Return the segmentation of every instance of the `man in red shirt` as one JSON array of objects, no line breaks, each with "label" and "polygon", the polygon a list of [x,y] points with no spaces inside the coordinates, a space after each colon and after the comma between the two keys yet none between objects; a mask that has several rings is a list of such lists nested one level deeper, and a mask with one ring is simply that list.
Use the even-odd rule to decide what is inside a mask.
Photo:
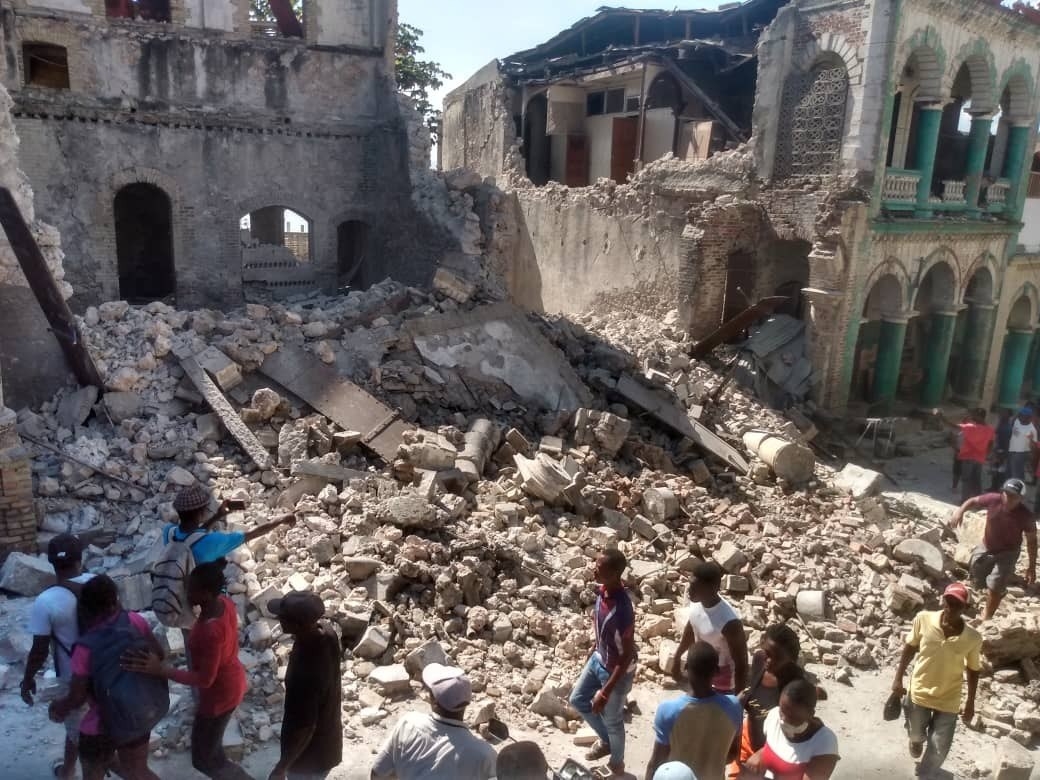
[{"label": "man in red shirt", "polygon": [[1008,582],[1014,575],[1024,535],[1028,557],[1026,583],[1033,584],[1036,580],[1037,533],[1034,515],[1023,502],[1025,486],[1022,480],[1013,478],[1005,482],[1000,493],[988,493],[965,501],[953,514],[949,525],[955,529],[962,523],[964,512],[974,510],[987,510],[987,517],[982,544],[973,551],[969,567],[971,575],[977,587],[987,588],[987,601],[983,616],[984,621],[991,618],[1002,600]]},{"label": "man in red shirt", "polygon": [[959,467],[962,503],[982,493],[982,474],[995,440],[996,433],[994,428],[986,424],[986,414],[984,409],[978,408],[972,411],[966,420],[960,423],[952,423],[944,419],[947,425],[958,430],[960,434],[960,447],[956,456]]}]

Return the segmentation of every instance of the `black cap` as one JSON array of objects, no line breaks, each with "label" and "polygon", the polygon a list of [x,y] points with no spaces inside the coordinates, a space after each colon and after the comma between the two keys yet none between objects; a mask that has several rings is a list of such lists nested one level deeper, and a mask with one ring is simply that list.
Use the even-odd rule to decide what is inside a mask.
[{"label": "black cap", "polygon": [[47,552],[48,561],[53,565],[72,563],[79,563],[82,557],[82,544],[76,535],[64,533],[56,536],[49,542]]},{"label": "black cap", "polygon": [[1025,485],[1022,480],[1015,478],[1007,479],[1002,487],[1002,492],[1010,493],[1021,496],[1025,494]]},{"label": "black cap", "polygon": [[273,616],[280,618],[287,618],[303,624],[307,624],[315,622],[325,615],[325,606],[322,600],[315,594],[308,591],[293,591],[282,598],[274,599],[268,602],[267,608]]}]

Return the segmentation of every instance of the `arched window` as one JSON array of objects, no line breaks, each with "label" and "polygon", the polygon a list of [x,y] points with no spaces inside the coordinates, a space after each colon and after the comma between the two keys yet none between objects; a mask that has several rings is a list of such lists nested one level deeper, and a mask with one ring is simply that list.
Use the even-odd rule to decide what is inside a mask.
[{"label": "arched window", "polygon": [[847,70],[843,62],[832,56],[818,61],[807,72],[790,74],[785,85],[779,120],[779,130],[775,172],[777,177],[821,175],[836,173],[840,168],[849,82]]},{"label": "arched window", "polygon": [[173,249],[171,201],[165,192],[151,184],[137,182],[124,187],[115,195],[114,210],[120,297],[132,303],[144,303],[165,298],[175,293],[176,280]]}]

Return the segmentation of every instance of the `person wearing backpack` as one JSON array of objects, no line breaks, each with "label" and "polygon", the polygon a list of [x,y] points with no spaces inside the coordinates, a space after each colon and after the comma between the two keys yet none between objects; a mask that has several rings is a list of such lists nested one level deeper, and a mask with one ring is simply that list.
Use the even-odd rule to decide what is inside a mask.
[{"label": "person wearing backpack", "polygon": [[[28,630],[34,636],[20,688],[22,700],[31,707],[36,689],[35,678],[46,662],[48,655],[53,652],[55,673],[62,687],[59,695],[66,695],[71,676],[70,655],[79,635],[77,604],[80,589],[93,575],[82,572],[82,545],[77,536],[65,533],[54,537],[48,544],[47,557],[55,572],[57,584],[43,591],[34,601],[28,621]],[[62,780],[72,780],[75,776],[78,757],[78,740],[80,723],[86,708],[81,707],[72,711],[64,721],[66,736],[63,759],[53,765],[54,776]]]},{"label": "person wearing backpack", "polygon": [[79,616],[84,630],[73,649],[71,660],[72,675],[68,695],[50,704],[49,715],[52,721],[61,722],[73,711],[85,703],[89,705],[80,725],[79,752],[84,780],[102,780],[118,758],[118,773],[126,780],[160,780],[148,766],[148,748],[152,728],[167,714],[169,707],[168,683],[164,680],[124,670],[121,665],[122,654],[138,649],[149,649],[162,656],[162,650],[144,618],[138,614],[120,608],[116,583],[107,575],[99,575],[84,584],[79,597]]},{"label": "person wearing backpack", "polygon": [[198,771],[216,780],[250,780],[250,775],[239,766],[228,759],[223,750],[223,736],[233,713],[243,700],[247,687],[245,670],[238,657],[239,648],[237,611],[234,602],[222,593],[226,584],[222,565],[217,561],[195,567],[188,578],[188,600],[191,605],[200,607],[200,614],[190,634],[190,670],[177,669],[165,663],[160,655],[144,650],[129,652],[123,656],[123,669],[189,685],[198,690],[198,704],[191,734],[192,765]]},{"label": "person wearing backpack", "polygon": [[209,530],[210,526],[225,515],[230,505],[226,499],[212,517],[206,519],[211,498],[210,491],[200,484],[196,483],[181,490],[172,504],[179,517],[179,524],[170,524],[163,529],[162,538],[164,547],[153,567],[152,609],[163,626],[182,628],[186,650],[190,655],[189,644],[190,630],[195,620],[187,594],[187,579],[194,567],[223,560],[225,556],[241,545],[260,537],[280,526],[295,523],[295,517],[290,514],[246,532]]}]

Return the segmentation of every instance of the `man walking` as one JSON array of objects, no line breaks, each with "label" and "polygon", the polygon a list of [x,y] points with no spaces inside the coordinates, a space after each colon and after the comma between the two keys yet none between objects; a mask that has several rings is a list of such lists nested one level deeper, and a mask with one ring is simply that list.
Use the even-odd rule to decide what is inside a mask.
[{"label": "man walking", "polygon": [[713,681],[714,689],[721,693],[738,693],[746,687],[748,679],[748,656],[746,638],[743,625],[738,613],[719,593],[722,577],[722,569],[713,560],[698,564],[693,570],[689,586],[690,612],[673,663],[672,676],[680,680],[682,660],[688,650],[695,641],[704,641],[716,649],[718,658],[718,668]]},{"label": "man walking", "polygon": [[608,767],[614,775],[624,775],[625,748],[624,707],[634,679],[636,661],[634,608],[622,582],[622,576],[628,562],[618,549],[608,549],[597,557],[594,572],[595,580],[600,585],[594,610],[595,645],[571,694],[570,702],[600,738],[586,755],[586,760],[594,761],[609,755]]},{"label": "man walking", "polygon": [[[53,651],[55,673],[62,687],[59,698],[67,695],[71,676],[71,652],[79,637],[77,606],[81,586],[94,576],[82,573],[82,546],[77,536],[65,533],[54,537],[48,544],[47,557],[55,572],[57,584],[45,590],[34,600],[27,629],[34,636],[20,688],[22,700],[31,707],[34,703],[33,696],[36,692],[35,678],[46,662],[48,655]],[[63,722],[66,733],[63,759],[53,766],[55,776],[63,780],[72,780],[76,774],[79,730],[86,708],[81,706],[71,711]]]},{"label": "man walking", "polygon": [[738,756],[743,718],[743,708],[736,696],[719,692],[713,687],[712,681],[717,674],[719,659],[716,649],[708,642],[698,641],[690,651],[687,668],[692,695],[683,694],[658,704],[654,720],[655,744],[645,775],[646,780],[652,780],[658,768],[668,760],[684,762],[698,776],[709,778],[720,778],[724,776],[727,763]]},{"label": "man walking", "polygon": [[488,780],[496,775],[497,758],[494,748],[471,732],[464,722],[465,710],[472,698],[472,685],[461,669],[432,662],[422,670],[422,680],[430,694],[432,714],[410,712],[403,716],[377,755],[371,770],[371,780]]},{"label": "man walking", "polygon": [[982,620],[989,620],[995,613],[1004,595],[1008,582],[1014,575],[1024,536],[1028,557],[1026,583],[1033,584],[1036,580],[1037,532],[1034,516],[1023,501],[1025,486],[1022,480],[1013,478],[1005,482],[1000,493],[988,493],[968,500],[955,511],[949,523],[955,529],[962,523],[964,512],[979,509],[987,510],[987,517],[982,544],[973,551],[969,566],[973,582],[977,588],[986,587],[987,598]]},{"label": "man walking", "polygon": [[342,760],[342,734],[340,644],[334,628],[326,621],[320,619],[325,615],[325,605],[316,594],[295,590],[282,598],[269,601],[268,610],[279,619],[283,632],[295,637],[285,676],[284,714],[282,723],[280,759],[270,774],[269,780],[323,780]]},{"label": "man walking", "polygon": [[1032,451],[1036,443],[1036,428],[1033,421],[1033,411],[1030,407],[1026,406],[1021,408],[1011,428],[1011,434],[1008,447],[1008,477],[1023,480],[1025,476],[1027,466],[1032,456]]},{"label": "man walking", "polygon": [[[951,583],[942,594],[942,610],[920,612],[915,618],[900,658],[892,688],[897,695],[904,696],[903,677],[912,659],[916,658],[910,681],[909,695],[904,702],[910,756],[921,760],[918,769],[920,777],[929,777],[939,770],[947,757],[953,738],[959,713],[965,724],[970,724],[974,716],[975,701],[981,663],[980,655],[982,636],[964,622],[963,613],[969,602],[969,592],[962,583]],[[961,695],[965,676],[967,680],[967,693],[962,706]]]}]

